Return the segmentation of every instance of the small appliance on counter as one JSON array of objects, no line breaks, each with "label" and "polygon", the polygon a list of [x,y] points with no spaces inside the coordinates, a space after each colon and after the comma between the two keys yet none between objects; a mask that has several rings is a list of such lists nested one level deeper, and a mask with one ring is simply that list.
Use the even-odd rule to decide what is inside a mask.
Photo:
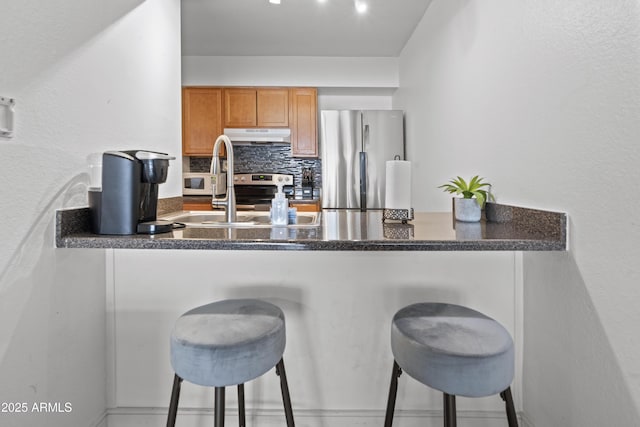
[{"label": "small appliance on counter", "polygon": [[171,231],[173,227],[173,223],[169,221],[157,221],[158,184],[166,182],[168,171],[169,161],[176,158],[163,153],[140,150],[130,150],[128,151],[107,151],[102,154],[102,175],[101,188],[90,188],[88,197],[92,231],[97,234],[130,235],[138,233],[143,234],[153,234]]}]

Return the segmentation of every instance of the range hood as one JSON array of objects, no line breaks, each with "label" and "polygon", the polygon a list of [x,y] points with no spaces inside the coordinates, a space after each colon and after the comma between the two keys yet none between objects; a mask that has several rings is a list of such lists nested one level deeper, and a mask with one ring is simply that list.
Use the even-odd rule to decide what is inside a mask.
[{"label": "range hood", "polygon": [[224,134],[230,139],[232,143],[237,145],[246,144],[280,144],[289,145],[291,132],[289,128],[224,128]]}]

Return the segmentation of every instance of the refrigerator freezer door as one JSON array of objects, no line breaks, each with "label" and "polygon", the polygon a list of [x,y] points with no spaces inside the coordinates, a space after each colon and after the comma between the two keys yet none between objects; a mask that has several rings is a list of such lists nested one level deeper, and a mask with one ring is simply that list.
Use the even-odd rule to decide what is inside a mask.
[{"label": "refrigerator freezer door", "polygon": [[399,156],[399,160],[405,160],[404,145],[403,112],[398,110],[371,110],[362,112],[362,126],[364,130],[363,145],[363,151],[367,153],[366,209],[384,209],[386,180],[386,162]]},{"label": "refrigerator freezer door", "polygon": [[320,139],[322,164],[322,208],[346,208],[355,209],[360,208],[360,152],[362,152],[360,111],[342,110],[323,110],[321,114]]}]

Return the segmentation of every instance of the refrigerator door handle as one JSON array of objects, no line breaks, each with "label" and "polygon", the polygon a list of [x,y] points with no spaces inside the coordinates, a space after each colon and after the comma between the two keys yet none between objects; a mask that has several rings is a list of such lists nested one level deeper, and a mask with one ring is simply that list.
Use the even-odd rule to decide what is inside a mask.
[{"label": "refrigerator door handle", "polygon": [[366,192],[367,188],[367,156],[366,152],[359,152],[360,160],[360,211],[366,211],[367,200],[367,196]]},{"label": "refrigerator door handle", "polygon": [[364,113],[360,112],[361,134],[361,147],[362,151],[358,154],[360,154],[360,209],[362,212],[366,211],[367,205],[367,160],[366,145],[368,137],[369,131],[369,124],[365,124]]}]

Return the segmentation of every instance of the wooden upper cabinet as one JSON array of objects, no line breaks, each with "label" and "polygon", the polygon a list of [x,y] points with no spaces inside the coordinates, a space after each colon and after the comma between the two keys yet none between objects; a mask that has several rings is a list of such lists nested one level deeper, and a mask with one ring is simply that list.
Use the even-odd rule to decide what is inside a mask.
[{"label": "wooden upper cabinet", "polygon": [[291,88],[289,96],[290,101],[289,112],[291,132],[292,154],[295,157],[318,157],[317,128],[317,89],[313,88]]},{"label": "wooden upper cabinet", "polygon": [[289,127],[289,90],[285,88],[261,88],[257,90],[257,122],[258,127]]},{"label": "wooden upper cabinet", "polygon": [[[286,127],[291,129],[292,156],[297,157],[318,157],[317,124],[317,90],[313,88],[253,87],[184,87],[183,92],[183,156],[211,156],[213,145],[218,136],[222,134],[225,128]],[[224,157],[224,148],[219,153]]]},{"label": "wooden upper cabinet", "polygon": [[[222,88],[194,87],[186,87],[182,89],[183,129],[183,154],[197,156],[211,156],[214,143],[218,136],[223,133],[222,116]],[[220,154],[224,155],[224,151],[222,149]]]},{"label": "wooden upper cabinet", "polygon": [[255,127],[289,127],[289,90],[286,88],[226,88],[224,91],[224,98],[225,114],[224,127],[248,128]]},{"label": "wooden upper cabinet", "polygon": [[224,91],[224,127],[256,127],[258,122],[257,119],[256,109],[257,93],[255,89],[235,88],[226,88]]}]

